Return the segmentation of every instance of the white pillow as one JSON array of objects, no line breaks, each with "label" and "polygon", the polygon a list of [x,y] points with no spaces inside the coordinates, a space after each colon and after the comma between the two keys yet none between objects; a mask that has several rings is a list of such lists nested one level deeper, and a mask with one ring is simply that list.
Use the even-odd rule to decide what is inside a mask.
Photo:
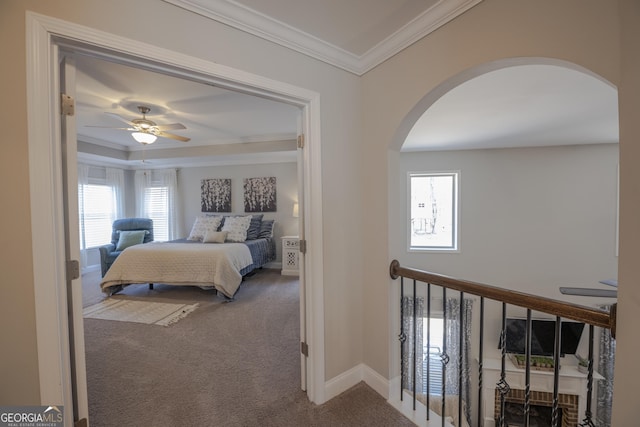
[{"label": "white pillow", "polygon": [[200,216],[196,218],[194,223],[190,234],[187,240],[193,240],[202,241],[206,233],[209,231],[216,232],[221,223],[222,217],[220,216]]},{"label": "white pillow", "polygon": [[203,243],[224,243],[228,233],[225,231],[207,231],[203,239]]},{"label": "white pillow", "polygon": [[227,241],[232,242],[242,242],[246,241],[247,235],[247,231],[250,225],[252,216],[240,216],[236,217],[225,217],[224,223],[221,231],[228,231]]}]

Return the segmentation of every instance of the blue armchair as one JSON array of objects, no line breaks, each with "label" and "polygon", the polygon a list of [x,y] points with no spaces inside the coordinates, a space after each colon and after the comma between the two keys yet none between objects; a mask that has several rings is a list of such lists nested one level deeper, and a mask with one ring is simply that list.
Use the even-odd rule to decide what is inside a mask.
[{"label": "blue armchair", "polygon": [[99,247],[102,277],[104,277],[106,273],[122,250],[117,250],[122,231],[145,231],[142,243],[147,243],[153,241],[153,220],[146,218],[127,218],[114,221],[112,229],[111,243]]}]

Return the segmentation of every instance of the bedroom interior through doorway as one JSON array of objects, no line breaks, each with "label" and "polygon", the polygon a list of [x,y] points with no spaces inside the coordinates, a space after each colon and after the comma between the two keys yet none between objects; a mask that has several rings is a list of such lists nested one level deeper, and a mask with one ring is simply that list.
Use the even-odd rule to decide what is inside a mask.
[{"label": "bedroom interior through doorway", "polygon": [[[300,182],[298,182],[297,199],[295,199],[300,201],[304,200],[304,196],[302,193],[303,189]],[[303,176],[301,169],[302,166],[300,156],[298,156],[296,163],[298,164],[297,169],[298,167],[298,177]],[[302,370],[302,387],[304,391],[306,384],[306,373]],[[72,56],[83,55],[83,51],[69,54]],[[132,66],[140,66],[140,64],[126,64]],[[180,76],[173,76],[176,78],[183,78]]]}]

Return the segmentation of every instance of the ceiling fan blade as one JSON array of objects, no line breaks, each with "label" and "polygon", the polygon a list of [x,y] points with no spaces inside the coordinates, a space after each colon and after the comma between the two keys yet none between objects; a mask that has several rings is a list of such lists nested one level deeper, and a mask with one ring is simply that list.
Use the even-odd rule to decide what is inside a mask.
[{"label": "ceiling fan blade", "polygon": [[567,295],[583,296],[592,297],[617,298],[617,290],[601,289],[586,288],[570,287],[560,287],[559,289],[562,294]]},{"label": "ceiling fan blade", "polygon": [[132,128],[120,128],[108,126],[102,126],[90,125],[86,125],[83,127],[100,128],[104,129],[121,130],[131,131],[135,131],[138,129]]},{"label": "ceiling fan blade", "polygon": [[177,140],[184,142],[186,142],[190,141],[190,138],[185,137],[178,135],[173,134],[165,132],[160,132],[159,131],[158,136],[172,139]]},{"label": "ceiling fan blade", "polygon": [[117,114],[108,112],[106,112],[106,114],[127,124],[130,126],[135,127],[134,123]]},{"label": "ceiling fan blade", "polygon": [[172,130],[182,129],[186,129],[186,128],[183,124],[179,123],[174,123],[172,124],[168,124],[156,125],[156,127],[159,131]]},{"label": "ceiling fan blade", "polygon": [[599,281],[599,283],[618,288],[618,281],[614,279],[606,279],[608,280],[603,280]]}]

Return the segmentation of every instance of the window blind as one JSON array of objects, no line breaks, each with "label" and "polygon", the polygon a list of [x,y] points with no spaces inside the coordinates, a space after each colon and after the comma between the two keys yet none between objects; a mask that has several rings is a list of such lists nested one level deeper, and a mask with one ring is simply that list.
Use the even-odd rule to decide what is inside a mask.
[{"label": "window blind", "polygon": [[80,235],[84,237],[81,245],[81,249],[85,249],[99,246],[111,242],[111,235],[112,224],[116,217],[116,213],[117,207],[114,187],[106,185],[86,184],[81,184],[79,187],[79,217]]},{"label": "window blind", "polygon": [[144,200],[146,216],[153,220],[154,228],[154,239],[157,241],[165,241],[169,240],[169,220],[168,216],[169,208],[169,188],[161,186],[154,186],[145,188]]}]

